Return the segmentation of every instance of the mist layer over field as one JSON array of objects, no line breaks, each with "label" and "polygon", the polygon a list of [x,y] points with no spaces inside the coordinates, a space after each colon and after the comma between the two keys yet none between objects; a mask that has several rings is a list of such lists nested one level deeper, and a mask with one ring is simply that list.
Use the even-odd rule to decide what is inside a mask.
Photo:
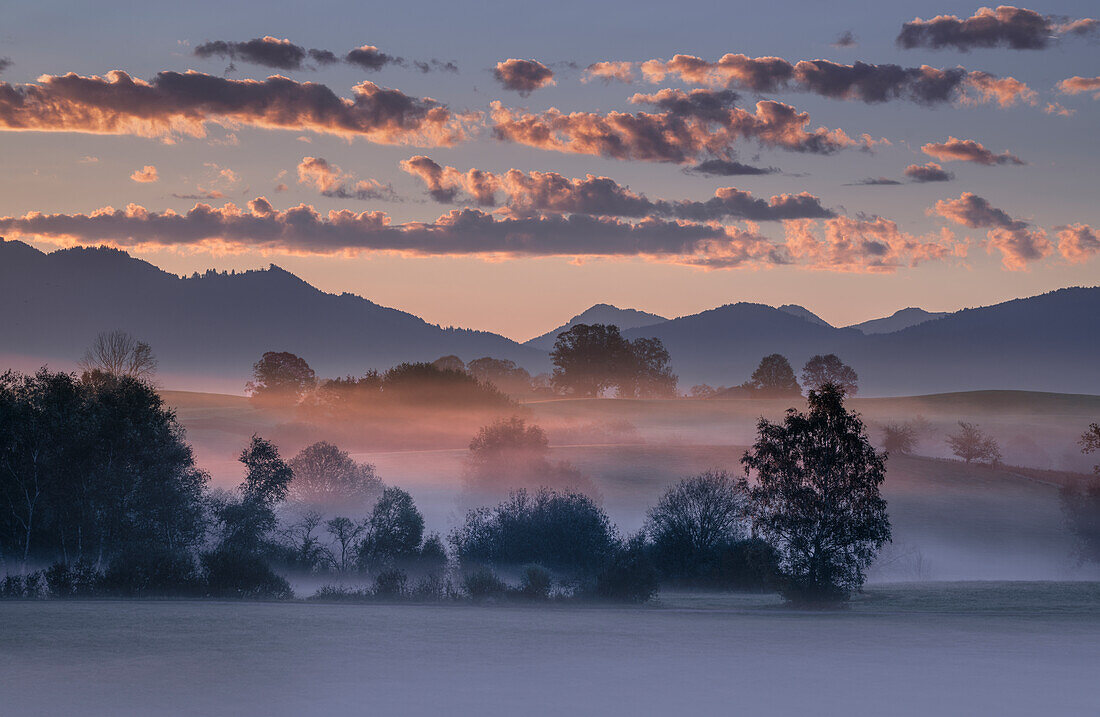
[{"label": "mist layer over field", "polygon": [[416,715],[727,714],[778,715],[830,713],[857,715],[995,714],[999,715],[1092,714],[1100,698],[1094,667],[1100,659],[1100,588],[1095,584],[991,584],[983,586],[945,584],[872,587],[844,611],[806,613],[779,609],[771,596],[667,595],[650,608],[553,608],[182,602],[0,602],[0,621],[6,626],[0,649],[5,714],[161,715]]},{"label": "mist layer over field", "polygon": [[[873,443],[880,443],[883,425],[917,420],[922,426],[913,455],[893,455],[887,462],[886,496],[894,537],[870,572],[870,580],[1084,580],[1100,578],[1100,568],[1080,564],[1058,500],[1060,487],[1090,471],[1092,457],[1082,455],[1076,441],[1084,427],[1100,413],[1100,397],[995,391],[888,399],[851,399],[848,406],[862,413]],[[572,465],[598,495],[606,512],[625,534],[641,528],[647,510],[665,488],[685,476],[716,467],[740,472],[740,460],[761,416],[776,421],[793,402],[789,399],[747,400],[562,400],[532,401],[507,410],[545,429],[550,440],[550,460]],[[271,437],[288,456],[314,440],[334,440],[360,461],[373,463],[382,480],[410,491],[425,516],[428,529],[446,534],[472,505],[464,483],[468,440],[497,414],[489,411],[409,412],[392,416],[384,425],[340,425],[338,438],[325,428],[294,421],[294,417],[257,409],[245,399],[232,396],[167,392],[166,399],[177,408],[203,467],[212,473],[215,485],[231,486],[241,480],[237,453],[253,432]],[[967,465],[953,458],[944,438],[962,420],[978,424],[1000,443],[1005,465]],[[513,485],[503,478],[497,492],[536,485]]]}]

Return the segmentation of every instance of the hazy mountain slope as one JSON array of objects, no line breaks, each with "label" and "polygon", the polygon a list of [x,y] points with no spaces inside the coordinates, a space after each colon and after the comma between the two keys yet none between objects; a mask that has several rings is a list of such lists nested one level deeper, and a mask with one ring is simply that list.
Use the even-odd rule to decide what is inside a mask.
[{"label": "hazy mountain slope", "polygon": [[896,395],[982,389],[1019,389],[1100,394],[1100,288],[1071,288],[982,308],[968,309],[891,333],[866,335],[853,328],[834,329],[817,325],[772,308],[755,304],[736,304],[625,333],[629,336],[651,335],[662,339],[671,353],[682,387],[703,381],[713,384],[736,385],[747,379],[763,355],[777,352],[788,356],[797,374],[806,360],[817,353],[835,353],[858,370],[862,392],[871,395]]},{"label": "hazy mountain slope", "polygon": [[814,313],[799,305],[791,304],[786,304],[778,307],[778,310],[814,323],[821,326],[832,326]]},{"label": "hazy mountain slope", "polygon": [[558,334],[569,329],[578,324],[612,324],[618,326],[622,331],[642,326],[650,325],[667,321],[665,317],[633,309],[623,309],[607,304],[601,304],[595,305],[578,315],[573,317],[566,323],[542,335],[526,341],[524,345],[540,349],[547,352],[551,350]]},{"label": "hazy mountain slope", "polygon": [[887,317],[866,321],[846,327],[859,330],[865,334],[872,334],[891,333],[934,319],[949,315],[950,312],[929,312],[919,308],[912,307],[902,309]]},{"label": "hazy mountain slope", "polygon": [[[487,355],[512,359],[534,371],[546,369],[547,357],[541,352],[492,333],[438,327],[408,313],[388,308],[350,294],[328,295],[278,267],[236,274],[213,273],[182,279],[118,251],[103,249],[73,249],[44,254],[16,241],[0,243],[0,303],[10,309],[0,313],[0,353],[25,355],[62,364],[74,362],[99,331],[121,328],[150,343],[161,361],[161,374],[171,381],[175,377],[222,376],[234,385],[242,385],[253,363],[266,350],[287,350],[303,356],[322,375],[357,373],[408,360],[430,360],[452,352],[467,360]],[[203,385],[189,379],[178,385]]]}]

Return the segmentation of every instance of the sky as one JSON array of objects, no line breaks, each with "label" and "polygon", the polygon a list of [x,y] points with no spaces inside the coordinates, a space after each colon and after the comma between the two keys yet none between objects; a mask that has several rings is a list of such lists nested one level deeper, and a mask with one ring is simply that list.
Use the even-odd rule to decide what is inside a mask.
[{"label": "sky", "polygon": [[1095,285],[1100,274],[1100,218],[1096,177],[1100,75],[1100,8],[1085,0],[988,8],[959,2],[561,2],[524,4],[493,2],[142,3],[7,3],[0,11],[0,235],[39,247],[111,244],[174,273],[281,266],[326,291],[351,292],[438,323],[494,331],[522,341],[540,334],[599,301],[675,317],[738,301],[802,304],[838,326],[913,306],[939,311],[984,305],[1068,286]]}]

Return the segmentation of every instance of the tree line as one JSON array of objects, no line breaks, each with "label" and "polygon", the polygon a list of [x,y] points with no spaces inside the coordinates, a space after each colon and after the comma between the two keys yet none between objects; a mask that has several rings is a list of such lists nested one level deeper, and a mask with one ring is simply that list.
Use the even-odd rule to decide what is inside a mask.
[{"label": "tree line", "polygon": [[[890,537],[885,503],[879,495],[885,457],[872,449],[860,418],[843,407],[843,391],[830,385],[810,395],[809,412],[790,411],[781,423],[760,422],[757,441],[741,461],[755,484],[719,471],[686,479],[661,497],[639,535],[622,536],[593,497],[568,486],[576,471],[545,458],[545,435],[517,418],[485,427],[471,442],[471,472],[533,471],[536,476],[565,475],[562,487],[515,492],[498,505],[471,510],[448,537],[425,534],[423,517],[406,491],[382,483],[372,470],[329,443],[315,443],[286,461],[274,444],[255,435],[239,456],[246,476],[236,490],[211,490],[208,476],[198,468],[175,415],[148,381],[95,369],[79,377],[43,369],[32,375],[7,372],[0,379],[0,548],[7,576],[1,590],[7,595],[182,595],[283,598],[292,595],[283,573],[292,570],[373,576],[372,595],[513,595],[496,589],[512,574],[519,574],[523,594],[545,593],[555,584],[560,595],[628,600],[647,600],[662,582],[779,590],[793,599],[840,598],[859,587],[876,550]],[[25,570],[33,562],[51,564],[42,572]]]}]

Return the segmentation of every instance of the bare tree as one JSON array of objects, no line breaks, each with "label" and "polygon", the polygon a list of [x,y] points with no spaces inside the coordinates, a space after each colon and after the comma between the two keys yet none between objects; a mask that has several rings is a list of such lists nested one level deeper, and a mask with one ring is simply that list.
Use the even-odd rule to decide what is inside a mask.
[{"label": "bare tree", "polygon": [[981,431],[977,425],[961,421],[959,423],[960,428],[958,432],[947,436],[946,441],[955,455],[963,460],[968,464],[974,461],[987,462],[995,466],[1001,459],[999,445],[995,439]]},{"label": "bare tree", "polygon": [[137,340],[129,334],[121,330],[99,333],[78,364],[82,372],[89,374],[99,371],[114,376],[127,376],[148,381],[155,375],[158,363],[148,344]]},{"label": "bare tree", "polygon": [[363,525],[357,524],[347,517],[338,516],[326,521],[325,526],[330,535],[335,539],[338,552],[330,550],[332,566],[340,572],[347,572],[354,566],[355,548],[356,542],[364,529]]}]

